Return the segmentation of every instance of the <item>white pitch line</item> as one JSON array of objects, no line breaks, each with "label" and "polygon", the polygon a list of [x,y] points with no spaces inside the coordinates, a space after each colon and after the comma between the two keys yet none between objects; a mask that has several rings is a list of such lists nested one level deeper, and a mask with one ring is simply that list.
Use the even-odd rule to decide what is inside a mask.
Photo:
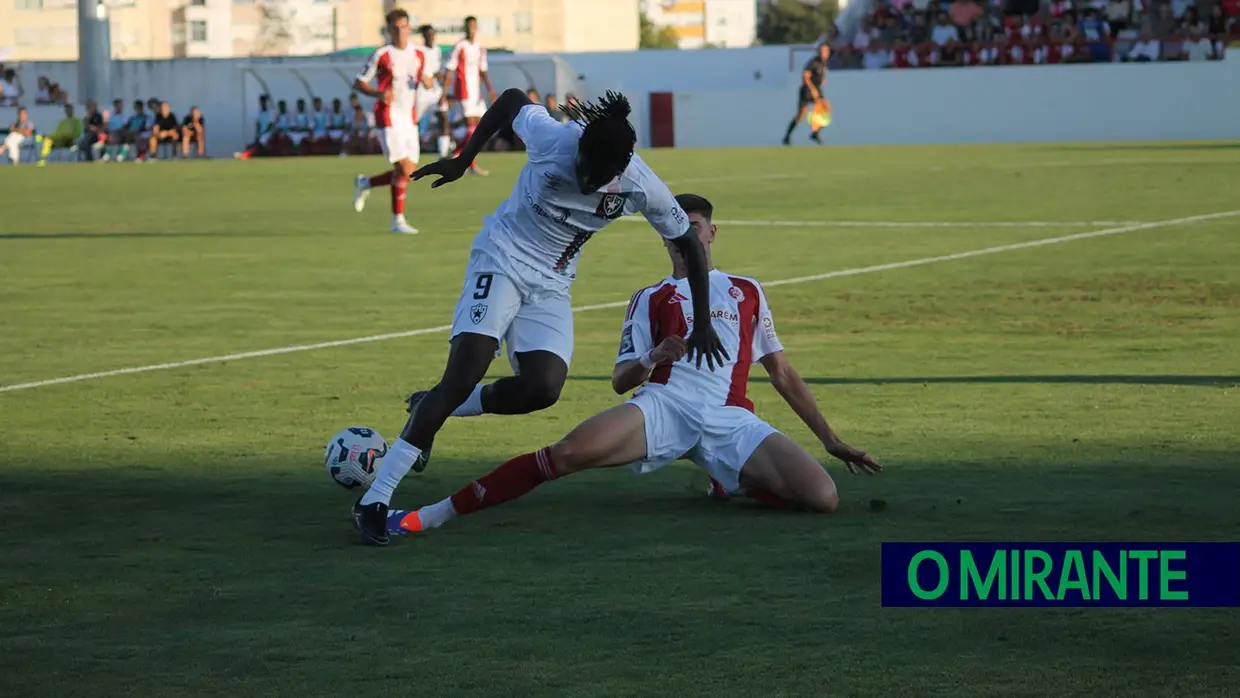
[{"label": "white pitch line", "polygon": [[[743,227],[829,227],[852,228],[941,228],[945,229],[972,228],[1033,228],[1122,226],[1140,224],[1140,221],[954,221],[860,221],[838,220],[834,221],[816,220],[740,220],[714,219],[715,224]],[[618,220],[633,222],[641,222],[645,220],[640,216],[627,216]]]},{"label": "white pitch line", "polygon": [[[765,282],[763,286],[772,287],[906,268],[1094,238],[1240,216],[1240,209],[1143,223],[1138,223],[1099,230],[978,249],[944,255],[896,262]],[[96,372],[5,386],[0,386],[0,393],[10,392],[117,376],[196,366],[201,365],[369,343],[449,331],[450,325],[433,327],[340,340],[291,346],[174,362]],[[576,307],[573,312],[583,312],[627,306],[629,300]]]}]

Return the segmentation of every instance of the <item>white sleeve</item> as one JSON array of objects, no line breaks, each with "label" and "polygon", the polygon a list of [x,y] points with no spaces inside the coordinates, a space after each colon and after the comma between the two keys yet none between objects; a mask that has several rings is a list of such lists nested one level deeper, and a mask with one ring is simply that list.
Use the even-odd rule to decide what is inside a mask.
[{"label": "white sleeve", "polygon": [[753,337],[753,362],[757,363],[760,359],[770,354],[782,351],[783,347],[777,335],[773,318],[765,293],[762,288],[755,283],[758,290],[759,302],[759,307]]},{"label": "white sleeve", "polygon": [[682,236],[691,229],[687,215],[676,201],[668,188],[660,179],[647,169],[646,183],[643,188],[645,194],[641,212],[648,222],[664,239],[671,240]]},{"label": "white sleeve", "polygon": [[633,295],[626,312],[616,364],[627,361],[636,360],[650,352],[652,348],[653,337],[649,309],[651,289],[642,289]]},{"label": "white sleeve", "polygon": [[480,48],[479,53],[480,57],[479,64],[479,70],[482,74],[488,72],[488,63],[487,52],[485,48]]},{"label": "white sleeve", "polygon": [[357,73],[356,80],[368,84],[375,79],[383,50],[383,48],[374,50],[366,62],[361,72]]},{"label": "white sleeve", "polygon": [[562,130],[568,127],[550,116],[545,107],[537,104],[530,104],[521,108],[513,122],[513,130],[519,136],[526,147],[527,154],[531,156],[537,156],[547,152],[557,143]]},{"label": "white sleeve", "polygon": [[462,44],[457,43],[449,53],[449,57],[444,69],[448,71],[456,71],[459,66],[459,54],[462,49]]}]

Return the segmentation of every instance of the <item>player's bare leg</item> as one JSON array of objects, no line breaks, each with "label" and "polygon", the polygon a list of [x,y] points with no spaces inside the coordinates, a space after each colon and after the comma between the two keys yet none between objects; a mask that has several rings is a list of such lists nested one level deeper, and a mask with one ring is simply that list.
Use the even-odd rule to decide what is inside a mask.
[{"label": "player's bare leg", "polygon": [[395,533],[407,533],[436,528],[453,519],[514,500],[526,494],[545,482],[586,470],[618,466],[641,460],[646,457],[645,422],[643,413],[637,406],[625,403],[609,409],[583,422],[557,443],[538,451],[515,457],[441,501],[411,512],[393,511],[388,520],[388,531]]},{"label": "player's bare leg", "polygon": [[813,455],[782,433],[773,433],[765,439],[744,464],[740,474],[740,482],[748,497],[776,507],[804,509],[819,512],[832,513],[838,509],[839,495],[834,481]]},{"label": "player's bare leg", "polygon": [[393,216],[391,232],[406,234],[417,234],[418,230],[408,224],[404,215],[404,211],[407,188],[411,176],[417,165],[407,158],[394,164],[392,170],[373,176],[358,175],[355,179],[355,190],[353,204],[356,212],[362,212],[371,189],[388,185],[391,193],[391,203]]},{"label": "player's bare leg", "polygon": [[[470,394],[451,414],[455,417],[471,417],[486,414],[521,415],[549,408],[557,402],[567,378],[568,366],[562,358],[550,351],[530,351],[516,354],[517,366],[516,375],[499,379],[492,383],[475,387]],[[407,400],[409,412],[413,412],[426,393],[414,392]]]},{"label": "player's bare leg", "polygon": [[451,156],[451,137],[449,129],[449,115],[447,103],[443,102],[439,106],[437,110],[437,118],[440,131],[440,135],[438,139],[438,150],[441,160]]},{"label": "player's bare leg", "polygon": [[453,410],[465,400],[484,376],[498,348],[498,341],[490,336],[462,332],[453,339],[445,372],[439,384],[426,393],[411,414],[400,436],[389,449],[370,488],[358,501],[353,510],[354,523],[366,544],[383,546],[389,542],[387,531],[387,509],[394,491],[411,469],[424,470],[436,434]]}]

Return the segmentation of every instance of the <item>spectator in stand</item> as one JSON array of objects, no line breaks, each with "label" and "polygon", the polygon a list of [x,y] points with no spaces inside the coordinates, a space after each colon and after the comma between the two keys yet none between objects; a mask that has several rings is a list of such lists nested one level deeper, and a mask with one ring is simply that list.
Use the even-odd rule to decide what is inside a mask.
[{"label": "spectator in stand", "polygon": [[927,24],[927,19],[925,13],[919,12],[914,15],[914,24],[909,30],[909,39],[915,48],[930,41],[930,28]]},{"label": "spectator in stand", "polygon": [[969,27],[979,20],[985,15],[985,11],[976,0],[956,0],[951,5],[949,9],[949,15],[956,26],[962,28]]},{"label": "spectator in stand", "polygon": [[1197,11],[1195,7],[1189,6],[1182,14],[1178,15],[1178,26],[1182,36],[1187,36],[1201,23],[1199,19]]},{"label": "spectator in stand", "polygon": [[296,102],[297,112],[291,116],[286,113],[282,116],[281,130],[283,134],[289,141],[298,154],[303,154],[303,145],[309,137],[311,133],[309,117],[306,110],[307,105],[305,99],[299,98]]},{"label": "spectator in stand", "polygon": [[1193,61],[1206,61],[1214,58],[1213,45],[1209,38],[1205,36],[1201,25],[1193,27],[1190,31],[1188,36],[1184,41],[1182,50],[1185,55],[1186,60]]},{"label": "spectator in stand", "polygon": [[960,52],[959,47],[960,37],[958,29],[951,21],[947,12],[940,12],[936,19],[936,24],[932,31],[931,36],[933,42],[939,49],[937,65],[960,65]]},{"label": "spectator in stand", "polygon": [[175,156],[176,146],[181,143],[180,124],[175,116],[171,111],[169,103],[163,101],[159,106],[159,110],[152,124],[148,143],[147,160],[152,161],[157,160],[159,156],[159,146],[163,144],[172,144]]},{"label": "spectator in stand", "polygon": [[182,158],[189,158],[191,144],[195,145],[197,158],[205,158],[205,118],[198,106],[192,106],[190,112],[185,118],[181,126]]},{"label": "spectator in stand", "polygon": [[570,120],[569,116],[559,109],[559,105],[556,96],[552,93],[547,93],[545,101],[545,107],[550,115],[562,123],[568,123]]},{"label": "spectator in stand", "polygon": [[1168,37],[1175,31],[1176,23],[1175,17],[1170,6],[1164,2],[1150,6],[1156,8],[1151,30],[1154,35],[1160,39]]},{"label": "spectator in stand", "polygon": [[83,134],[83,126],[81,120],[74,116],[74,110],[72,105],[64,105],[65,118],[59,122],[52,133],[43,139],[43,145],[39,165],[45,165],[48,156],[53,149],[69,149],[76,152],[78,143]]},{"label": "spectator in stand", "polygon": [[1216,58],[1222,58],[1228,37],[1232,34],[1235,26],[1235,18],[1227,16],[1221,3],[1211,6],[1208,22],[1208,32],[1213,42],[1213,48]]},{"label": "spectator in stand", "polygon": [[124,101],[119,99],[114,99],[110,117],[107,121],[108,135],[108,141],[102,159],[106,162],[114,157],[121,144],[124,131],[128,117],[124,114]]},{"label": "spectator in stand", "polygon": [[47,77],[38,77],[35,104],[45,105],[54,104],[66,104],[68,101],[68,95],[60,87],[57,83],[52,83]]},{"label": "spectator in stand", "polygon": [[345,153],[343,147],[348,131],[349,116],[343,110],[342,100],[333,97],[331,110],[328,114],[328,140],[331,148],[343,157]]},{"label": "spectator in stand", "polygon": [[106,121],[103,115],[98,109],[97,101],[91,99],[86,102],[86,116],[84,120],[84,132],[78,144],[80,152],[87,161],[93,161],[96,155],[96,151],[102,148],[106,143],[107,138]]},{"label": "spectator in stand", "polygon": [[1131,0],[1109,0],[1105,8],[1105,17],[1107,22],[1111,28],[1111,38],[1117,38],[1120,32],[1126,30],[1130,25],[1132,18],[1132,4]]},{"label": "spectator in stand", "polygon": [[132,149],[140,146],[143,132],[147,129],[148,119],[144,109],[144,103],[140,100],[134,100],[134,113],[130,115],[112,143],[114,151],[118,146],[120,151],[113,154],[118,163],[129,156]]},{"label": "spectator in stand", "polygon": [[377,137],[374,133],[373,113],[364,109],[359,101],[354,101],[349,127],[349,132],[346,137],[345,151],[357,154],[363,154],[372,152],[372,142]]},{"label": "spectator in stand", "polygon": [[315,153],[325,152],[330,143],[328,135],[330,116],[320,97],[313,97],[311,111],[309,116],[311,128],[309,139],[310,152]]},{"label": "spectator in stand", "polygon": [[35,133],[33,122],[29,118],[26,108],[18,108],[16,121],[11,126],[9,131],[0,147],[0,154],[7,153],[10,160],[13,165],[19,164],[21,146],[26,140],[34,137]]},{"label": "spectator in stand", "polygon": [[1123,60],[1127,62],[1153,62],[1160,60],[1161,48],[1161,42],[1155,38],[1149,30],[1145,30],[1140,36],[1140,40],[1135,43]]},{"label": "spectator in stand", "polygon": [[21,85],[15,70],[11,68],[0,69],[0,106],[17,106],[24,91]]},{"label": "spectator in stand", "polygon": [[1091,61],[1096,62],[1109,62],[1111,58],[1111,46],[1110,41],[1111,29],[1098,11],[1092,8],[1088,8],[1084,11],[1080,26],[1080,30],[1086,42]]}]

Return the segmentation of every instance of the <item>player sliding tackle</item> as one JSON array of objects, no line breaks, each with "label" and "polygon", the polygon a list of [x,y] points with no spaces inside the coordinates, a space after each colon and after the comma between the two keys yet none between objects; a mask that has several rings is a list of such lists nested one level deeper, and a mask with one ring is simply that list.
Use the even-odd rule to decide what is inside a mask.
[{"label": "player sliding tackle", "polygon": [[375,50],[354,82],[355,90],[375,99],[374,118],[383,152],[393,166],[390,171],[368,177],[360,174],[355,178],[354,209],[360,214],[372,187],[390,186],[392,217],[391,232],[415,235],[418,231],[407,223],[404,212],[407,184],[416,166],[421,147],[417,119],[417,91],[419,85],[428,90],[434,87],[433,74],[426,70],[427,55],[425,50],[412,44],[410,40],[411,30],[407,11],[396,9],[386,15],[387,31],[390,43]]},{"label": "player sliding tackle", "polygon": [[[456,307],[447,366],[438,386],[410,397],[410,420],[383,460],[374,484],[353,508],[353,520],[366,544],[387,545],[387,506],[396,487],[411,468],[424,469],[436,433],[450,415],[523,414],[549,407],[557,400],[566,379],[573,348],[573,316],[569,292],[582,246],[601,228],[626,214],[641,213],[682,257],[694,312],[701,318],[710,314],[710,283],[706,253],[687,216],[665,186],[633,151],[637,135],[627,119],[631,109],[624,96],[610,92],[596,104],[580,103],[564,110],[573,120],[563,125],[518,89],[507,90],[484,115],[460,156],[431,164],[414,173],[414,179],[438,175],[434,188],[461,178],[484,144],[498,131],[510,126],[526,145],[527,159],[510,197],[488,216],[473,243],[462,295]],[[684,352],[712,370],[728,357],[710,323],[702,323],[684,339]],[[517,375],[479,385],[503,340]]]},{"label": "player sliding tackle", "polygon": [[[686,262],[677,246],[667,246],[674,267],[670,278],[636,293],[628,307],[611,384],[618,394],[647,383],[632,399],[586,420],[556,444],[512,459],[442,501],[411,512],[393,511],[389,517],[389,532],[406,533],[435,528],[455,518],[516,499],[545,482],[585,470],[631,464],[640,472],[650,472],[686,456],[712,476],[711,495],[723,498],[739,493],[774,506],[833,513],[840,501],[835,483],[812,455],[754,414],[746,393],[750,364],[760,361],[778,392],[833,456],[844,462],[851,472],[877,473],[883,469],[871,456],[840,441],[818,408],[811,391],[784,355],[764,293],[756,281],[711,269],[709,276],[710,313],[686,307]],[[731,356],[717,371],[706,371],[683,359],[688,348],[684,336],[710,324]],[[708,263],[717,228],[711,223],[712,206],[705,198],[688,194],[677,197],[705,246]]]}]

